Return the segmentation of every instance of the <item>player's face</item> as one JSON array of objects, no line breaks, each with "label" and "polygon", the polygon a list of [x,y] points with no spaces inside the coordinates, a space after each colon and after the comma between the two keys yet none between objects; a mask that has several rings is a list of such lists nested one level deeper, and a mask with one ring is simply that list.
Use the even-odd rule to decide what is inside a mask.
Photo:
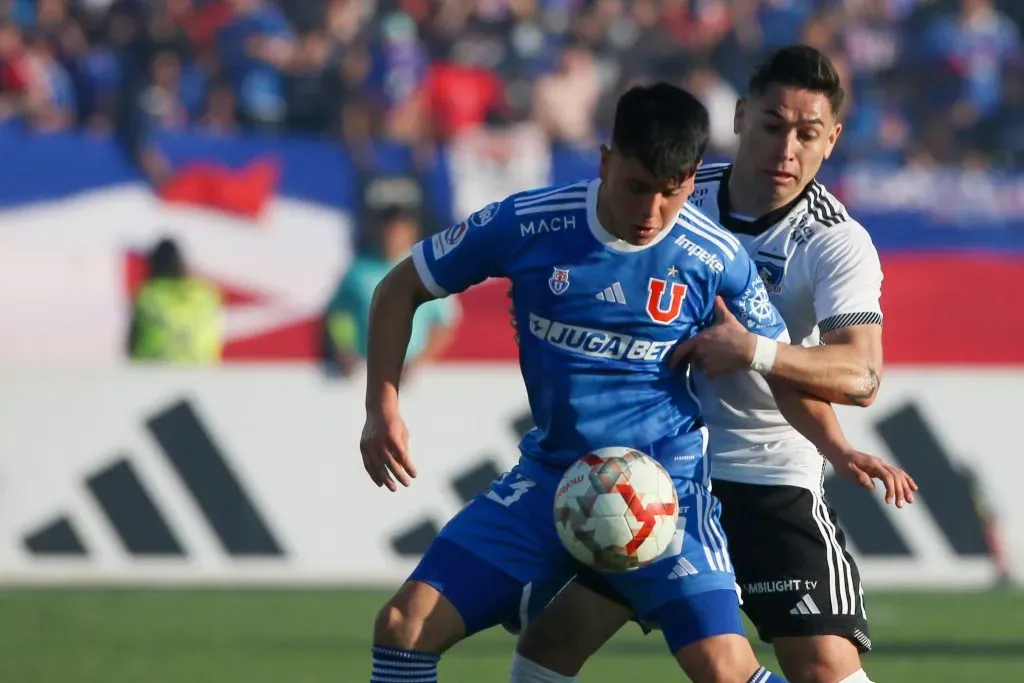
[{"label": "player's face", "polygon": [[388,260],[401,259],[411,251],[419,236],[418,225],[413,221],[403,218],[394,220],[384,227],[381,234],[383,256]]},{"label": "player's face", "polygon": [[814,178],[823,163],[831,154],[842,128],[826,95],[793,87],[776,85],[763,94],[738,103],[734,123],[739,142],[734,169],[744,184],[745,193],[753,196],[765,211],[784,205],[797,196]]},{"label": "player's face", "polygon": [[600,177],[602,181],[602,198],[599,214],[604,227],[613,235],[631,244],[644,245],[654,240],[663,230],[672,226],[687,199],[693,191],[695,175],[691,174],[685,181],[658,179],[638,161],[602,145],[601,156]]}]

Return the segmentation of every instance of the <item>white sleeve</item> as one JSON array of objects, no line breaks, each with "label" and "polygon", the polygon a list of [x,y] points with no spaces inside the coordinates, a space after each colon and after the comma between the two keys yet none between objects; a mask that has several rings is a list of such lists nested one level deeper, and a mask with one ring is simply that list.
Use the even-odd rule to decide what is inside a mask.
[{"label": "white sleeve", "polygon": [[878,254],[867,231],[858,223],[852,221],[828,228],[807,245],[808,274],[813,285],[814,307],[820,335],[847,326],[882,323],[882,314],[880,304],[882,273]]}]

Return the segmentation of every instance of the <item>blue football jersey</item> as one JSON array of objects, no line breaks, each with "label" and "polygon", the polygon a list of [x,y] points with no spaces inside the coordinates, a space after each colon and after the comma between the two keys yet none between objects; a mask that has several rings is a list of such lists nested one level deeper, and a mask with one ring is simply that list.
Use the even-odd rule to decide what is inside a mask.
[{"label": "blue football jersey", "polygon": [[666,366],[675,346],[712,322],[714,299],[720,294],[736,316],[754,332],[776,340],[786,334],[785,324],[771,303],[755,266],[736,238],[687,202],[674,224],[648,245],[636,246],[615,238],[601,226],[596,210],[599,180],[518,193],[480,210],[463,222],[414,246],[413,261],[426,287],[437,297],[460,292],[491,277],[508,277],[513,285],[514,308],[520,334],[520,364],[536,428],[519,444],[525,458],[564,468],[587,451],[608,446],[634,447],[658,457],[673,476],[703,480],[709,475],[703,458],[672,458],[670,463],[659,457],[657,443],[697,431],[701,425],[699,406],[685,375]]}]

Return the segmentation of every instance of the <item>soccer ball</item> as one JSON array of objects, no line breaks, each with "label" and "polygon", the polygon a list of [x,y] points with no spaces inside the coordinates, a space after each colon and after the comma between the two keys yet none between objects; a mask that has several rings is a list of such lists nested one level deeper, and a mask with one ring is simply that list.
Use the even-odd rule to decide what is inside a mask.
[{"label": "soccer ball", "polygon": [[609,447],[599,449],[580,458],[564,474],[556,492],[554,513],[557,532],[564,546],[576,559],[601,571],[614,572],[638,569],[652,562],[666,550],[675,533],[679,510],[677,493],[671,478],[661,465],[649,456],[634,449],[622,447]]}]

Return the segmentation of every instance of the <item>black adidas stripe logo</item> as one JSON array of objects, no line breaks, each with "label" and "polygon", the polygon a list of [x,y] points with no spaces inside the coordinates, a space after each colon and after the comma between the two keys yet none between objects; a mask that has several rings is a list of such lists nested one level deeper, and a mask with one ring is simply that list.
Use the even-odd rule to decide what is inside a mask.
[{"label": "black adidas stripe logo", "polygon": [[[282,547],[189,402],[181,401],[146,420],[146,427],[159,446],[159,450],[177,474],[226,553],[233,557],[280,557],[284,555]],[[134,556],[185,557],[187,553],[159,505],[138,475],[128,456],[120,456],[112,463],[87,477],[84,483],[126,551]],[[42,528],[25,536],[24,545],[34,556],[87,556],[89,552],[69,516],[62,515]]]},{"label": "black adidas stripe logo", "polygon": [[[895,462],[907,470],[919,484],[922,492],[915,504],[926,509],[954,553],[961,557],[984,557],[990,554],[985,539],[985,525],[974,502],[973,487],[968,474],[956,468],[948,451],[928,424],[918,406],[910,403],[878,422],[875,429],[889,449]],[[825,481],[825,491],[841,525],[860,553],[867,558],[914,557],[914,552],[895,526],[879,497],[855,484],[834,476]]]}]

